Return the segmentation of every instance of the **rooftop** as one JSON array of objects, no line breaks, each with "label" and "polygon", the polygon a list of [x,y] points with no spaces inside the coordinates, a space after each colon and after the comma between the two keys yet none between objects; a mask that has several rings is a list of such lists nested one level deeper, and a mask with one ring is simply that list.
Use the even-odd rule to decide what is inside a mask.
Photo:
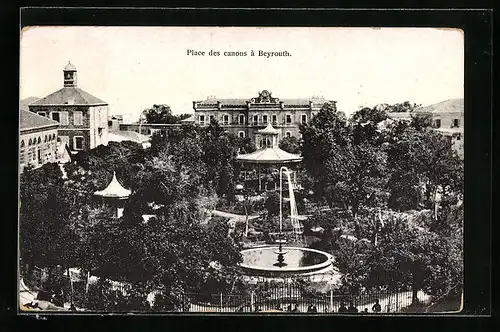
[{"label": "rooftop", "polygon": [[33,103],[39,99],[38,97],[26,97],[28,98],[21,99],[19,104],[19,108],[23,110],[29,111],[29,109],[28,105],[32,104]]},{"label": "rooftop", "polygon": [[449,113],[464,112],[464,101],[463,97],[458,99],[451,99],[438,103],[417,109],[415,112],[428,113]]},{"label": "rooftop", "polygon": [[59,124],[58,122],[29,111],[21,109],[19,114],[20,128],[21,131],[36,128],[50,127],[54,126],[58,126]]},{"label": "rooftop", "polygon": [[223,105],[241,106],[245,106],[249,102],[253,104],[278,104],[282,102],[286,105],[292,105],[309,106],[309,103],[312,102],[314,106],[321,106],[328,101],[322,97],[315,96],[310,98],[306,98],[282,99],[273,97],[271,92],[265,90],[258,92],[259,96],[255,97],[245,98],[236,98],[222,99],[211,96],[207,97],[207,99],[200,101],[196,101],[199,105],[210,106],[215,106],[219,102]]},{"label": "rooftop", "polygon": [[145,135],[143,135],[134,131],[128,131],[122,130],[124,131],[109,131],[108,134],[108,140],[111,141],[121,142],[122,141],[131,141],[139,143],[149,142],[149,137]]},{"label": "rooftop", "polygon": [[185,123],[194,122],[195,120],[195,116],[193,115],[189,116],[191,117],[181,120],[181,123]]},{"label": "rooftop", "polygon": [[116,173],[114,171],[113,173],[113,177],[111,181],[107,187],[103,190],[94,192],[94,195],[105,197],[114,198],[125,199],[129,197],[131,193],[131,191],[127,189],[124,188],[118,181],[116,177]]},{"label": "rooftop", "polygon": [[53,93],[30,104],[29,106],[52,106],[73,105],[90,106],[105,105],[109,105],[106,102],[96,97],[77,87],[63,87],[63,88]]},{"label": "rooftop", "polygon": [[[239,99],[233,98],[231,99],[208,99],[200,101],[195,101],[198,103],[204,105],[215,105],[219,102],[224,105],[239,105],[243,106],[247,104],[247,102],[251,102],[251,99],[241,98]],[[310,99],[305,98],[301,99],[290,99],[279,99],[278,103],[282,102],[286,105],[309,105],[309,101],[313,101],[313,105],[322,105],[328,101],[322,98]]]},{"label": "rooftop", "polygon": [[283,150],[278,147],[271,147],[269,148],[264,148],[248,154],[242,154],[237,157],[238,161],[246,163],[265,164],[280,164],[300,162],[303,158],[301,156],[289,153]]},{"label": "rooftop", "polygon": [[269,134],[278,135],[280,132],[280,130],[274,128],[271,123],[268,123],[266,127],[257,131],[260,134]]}]

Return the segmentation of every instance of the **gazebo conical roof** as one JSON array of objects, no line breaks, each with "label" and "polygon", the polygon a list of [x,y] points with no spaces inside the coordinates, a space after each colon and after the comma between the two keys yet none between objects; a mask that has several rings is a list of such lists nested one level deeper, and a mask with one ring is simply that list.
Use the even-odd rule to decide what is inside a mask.
[{"label": "gazebo conical roof", "polygon": [[95,195],[110,198],[126,199],[130,196],[131,192],[130,190],[124,188],[118,181],[116,177],[116,172],[113,172],[113,177],[111,181],[105,189],[100,191],[97,191],[93,194]]},{"label": "gazebo conical roof", "polygon": [[248,154],[242,154],[237,157],[237,161],[245,163],[254,164],[285,164],[296,163],[302,161],[302,157],[299,155],[289,153],[276,146],[262,149],[256,151]]},{"label": "gazebo conical roof", "polygon": [[278,135],[280,132],[280,130],[274,128],[271,123],[268,123],[266,127],[263,129],[258,130],[257,133],[262,134],[274,135]]}]

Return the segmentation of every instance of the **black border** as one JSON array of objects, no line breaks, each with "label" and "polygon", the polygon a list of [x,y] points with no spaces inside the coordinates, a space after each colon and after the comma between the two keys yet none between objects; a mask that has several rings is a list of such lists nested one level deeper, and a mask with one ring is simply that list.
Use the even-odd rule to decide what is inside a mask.
[{"label": "black border", "polygon": [[[489,315],[491,308],[491,202],[491,187],[492,81],[492,34],[493,14],[491,10],[338,10],[297,9],[265,10],[233,9],[185,9],[59,8],[24,8],[22,12],[22,25],[88,25],[211,26],[336,26],[435,27],[463,29],[465,34],[465,110],[465,177],[466,181],[465,202],[465,296],[464,311],[460,314],[452,314],[452,324],[468,330],[485,329],[485,320],[477,317],[459,318],[465,315]],[[5,248],[3,257],[10,257],[13,270],[4,274],[14,277],[9,284],[3,283],[10,300],[1,307],[9,313],[16,315],[17,279],[17,223],[4,221],[3,226],[8,228],[6,233],[13,242],[3,241],[10,247]],[[261,329],[271,321],[267,316],[228,318],[224,316],[208,316],[196,316],[196,322],[205,328],[227,329],[222,324],[231,323]],[[290,317],[273,317],[272,327],[283,329],[296,327],[297,319],[305,329],[312,320],[334,329],[339,322],[357,323],[361,320],[345,317],[329,316],[307,317],[301,316],[294,319]],[[101,321],[100,316],[46,316],[46,322],[31,316],[18,316],[17,322],[28,323],[38,322],[49,326],[53,323],[73,322],[71,329],[80,327],[86,330],[93,328],[93,323]],[[428,327],[441,328],[436,322],[451,321],[448,317],[407,317],[362,318],[363,321],[375,327],[379,322],[400,324],[404,321],[409,324],[403,328],[411,328],[416,321]],[[107,322],[124,322],[132,329],[145,329],[160,317],[138,316],[131,320],[121,316],[103,316]],[[192,324],[194,316],[168,316],[168,320],[183,324]],[[19,69],[19,29],[11,40],[18,50],[15,61]],[[14,185],[17,191],[16,167],[15,163],[13,175]],[[17,159],[17,146],[11,160]],[[19,97],[19,90],[11,95]],[[19,80],[18,71],[13,78]],[[13,101],[13,109],[18,101]]]}]

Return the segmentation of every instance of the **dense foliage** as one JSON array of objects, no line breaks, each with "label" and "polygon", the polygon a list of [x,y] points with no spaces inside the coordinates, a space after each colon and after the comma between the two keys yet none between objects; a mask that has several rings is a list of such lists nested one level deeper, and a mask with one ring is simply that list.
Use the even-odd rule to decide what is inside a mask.
[{"label": "dense foliage", "polygon": [[[146,295],[155,290],[170,294],[173,309],[182,304],[179,297],[186,292],[201,292],[207,289],[225,291],[238,275],[237,264],[240,260],[239,247],[228,235],[228,223],[207,223],[208,212],[215,207],[217,190],[227,190],[223,185],[233,185],[224,174],[234,174],[234,170],[228,167],[235,154],[231,141],[222,133],[214,136],[214,132],[201,133],[184,128],[189,134],[150,150],[144,150],[131,142],[112,143],[77,155],[73,162],[65,165],[66,178],[57,164],[48,164],[38,169],[26,168],[21,176],[21,226],[20,243],[25,275],[29,275],[34,266],[54,270],[59,264],[64,269],[78,267],[84,276],[87,271],[100,280],[89,294],[96,291],[102,295],[101,301],[92,305],[96,308],[118,308],[132,307],[131,299],[117,299],[111,295],[107,280],[129,283],[143,303]],[[102,190],[110,181],[114,171],[124,187],[132,189],[122,218],[113,217],[112,210],[93,196],[94,191]],[[57,283],[51,282],[45,285],[49,291],[58,292]],[[227,162],[211,165],[216,159]],[[217,156],[227,150],[227,158]],[[142,215],[154,216],[147,220]],[[209,173],[211,180],[206,181]]]},{"label": "dense foliage", "polygon": [[180,123],[184,119],[188,118],[192,115],[188,114],[174,115],[168,105],[162,104],[158,105],[156,104],[149,108],[144,110],[143,113],[146,123],[157,124],[176,124]]},{"label": "dense foliage", "polygon": [[[308,220],[308,226],[318,225],[324,230],[319,241],[314,246],[334,253],[338,266],[343,273],[343,286],[353,293],[367,287],[412,288],[414,295],[413,301],[417,302],[417,290],[423,290],[437,298],[453,292],[460,294],[462,282],[462,227],[463,213],[461,202],[463,195],[463,162],[452,148],[450,140],[429,128],[429,120],[415,115],[409,121],[393,121],[386,115],[392,112],[412,112],[419,105],[407,103],[392,105],[382,105],[372,108],[365,107],[354,114],[349,120],[332,105],[326,104],[315,118],[300,129],[303,136],[302,153],[306,172],[310,178],[309,185],[317,200],[341,211],[349,211],[351,215],[321,212]],[[411,217],[403,217],[404,210],[410,212]],[[415,216],[413,210],[427,211]],[[387,215],[387,210],[400,211]]]},{"label": "dense foliage", "polygon": [[[61,288],[60,273],[74,266],[99,278],[98,282],[90,287],[87,298],[87,307],[97,310],[137,310],[148,307],[146,296],[154,293],[157,300],[153,310],[175,310],[185,305],[183,293],[224,292],[234,288],[239,272],[236,267],[241,258],[237,241],[246,231],[238,229],[234,238],[226,221],[208,218],[215,206],[233,206],[234,210],[246,215],[267,210],[268,219],[252,221],[253,227],[268,233],[276,228],[280,196],[269,192],[265,201],[249,200],[250,191],[245,185],[243,202],[235,203],[235,187],[238,182],[239,169],[235,159],[238,153],[251,153],[256,147],[248,138],[239,138],[228,133],[215,121],[205,128],[184,124],[167,135],[162,131],[152,136],[152,147],[146,150],[132,142],[110,143],[92,150],[79,152],[64,168],[65,177],[58,164],[47,164],[38,169],[25,168],[20,180],[20,243],[23,274],[29,275],[35,266],[49,269],[50,278],[46,286],[56,292]],[[422,290],[436,297],[460,294],[462,287],[463,253],[463,162],[452,149],[449,140],[429,128],[427,120],[417,117],[408,122],[391,120],[388,114],[402,111],[412,113],[417,105],[408,103],[362,108],[349,119],[328,102],[308,124],[301,126],[302,139],[285,138],[279,143],[282,150],[303,155],[303,165],[297,169],[301,188],[296,194],[301,212],[306,201],[329,206],[329,210],[315,212],[304,224],[305,235],[315,239],[312,247],[332,253],[342,274],[342,287],[353,293],[365,288],[413,289],[415,303],[417,291]],[[114,218],[111,209],[94,198],[93,193],[106,187],[114,173],[124,187],[133,191],[126,203],[123,218]],[[145,113],[147,121],[153,123],[179,123],[179,117],[173,116],[167,105],[155,105]],[[127,283],[134,291],[124,297],[111,291],[110,280]],[[276,173],[265,169],[264,184],[276,182]]]}]

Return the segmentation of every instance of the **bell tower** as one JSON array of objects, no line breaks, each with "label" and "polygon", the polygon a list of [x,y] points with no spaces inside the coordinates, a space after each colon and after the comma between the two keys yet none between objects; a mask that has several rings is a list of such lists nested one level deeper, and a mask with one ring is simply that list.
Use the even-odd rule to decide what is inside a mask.
[{"label": "bell tower", "polygon": [[63,71],[64,75],[64,87],[76,87],[77,85],[77,71],[75,66],[69,62],[66,66]]}]

